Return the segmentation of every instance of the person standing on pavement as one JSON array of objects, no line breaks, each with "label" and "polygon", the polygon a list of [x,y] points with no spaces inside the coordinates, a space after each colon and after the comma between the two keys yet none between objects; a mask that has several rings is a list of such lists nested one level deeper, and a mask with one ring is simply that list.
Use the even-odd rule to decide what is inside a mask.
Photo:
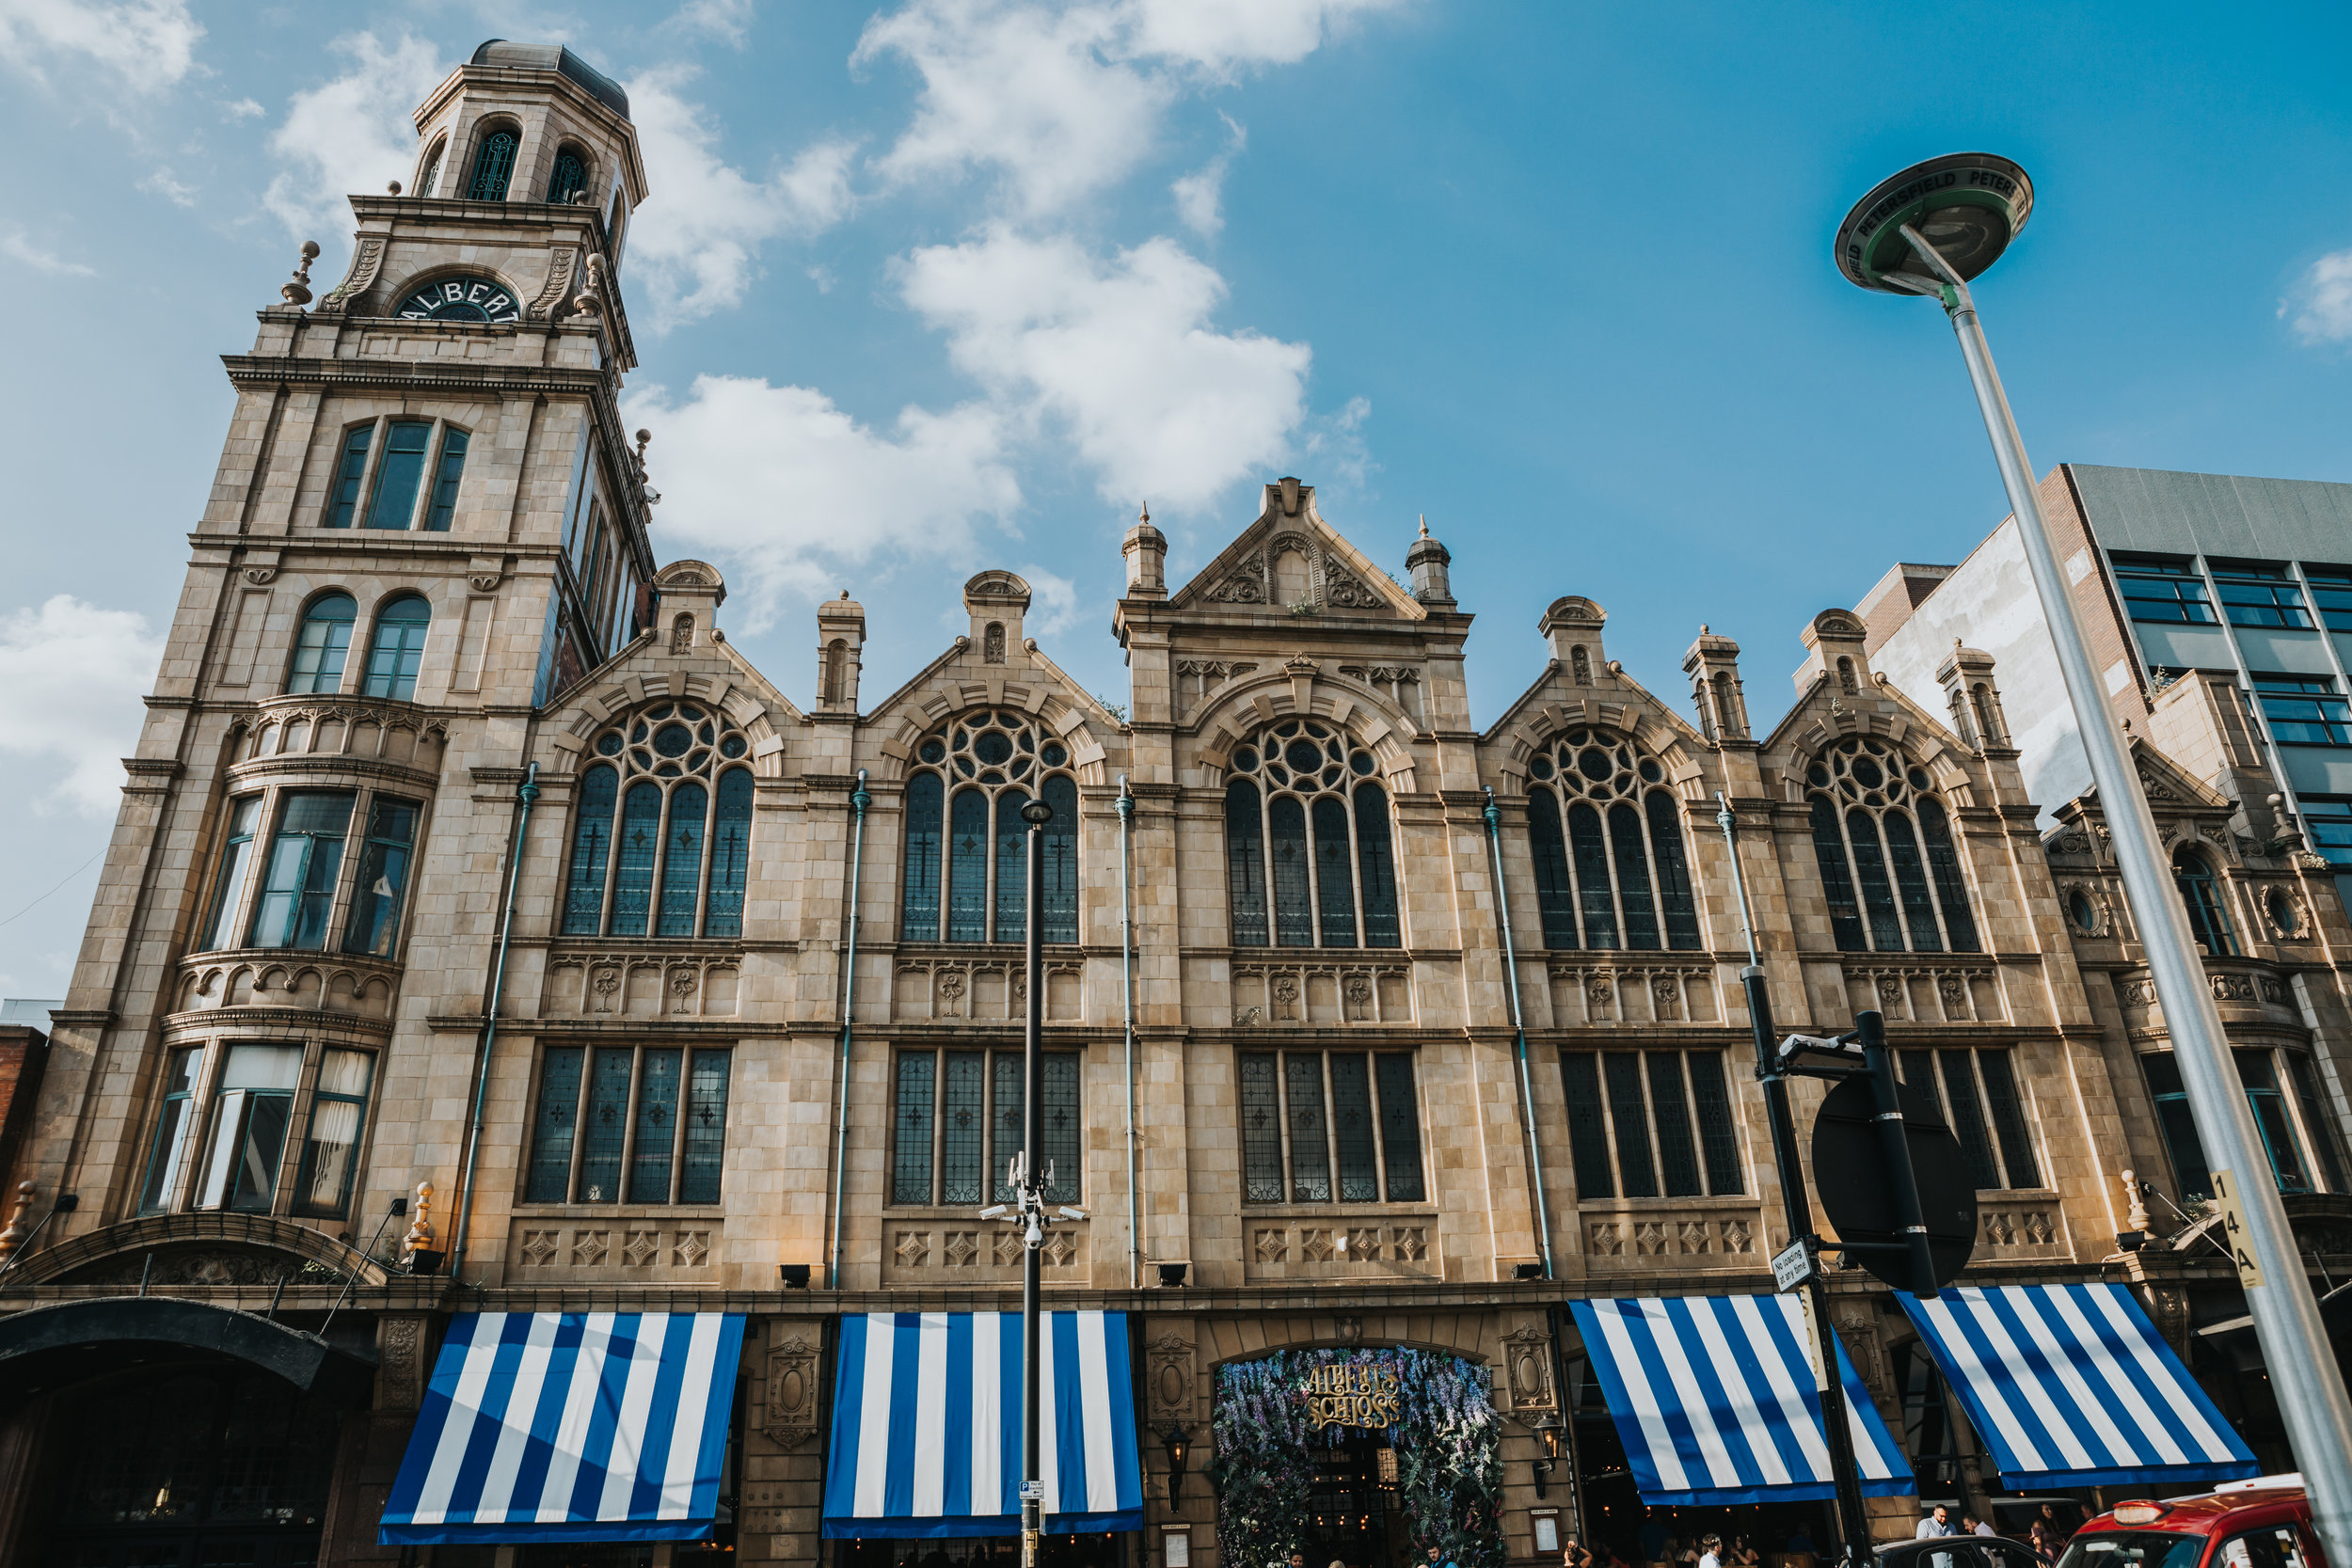
[{"label": "person standing on pavement", "polygon": [[1920,1521],[1915,1531],[1915,1540],[1955,1535],[1958,1531],[1950,1517],[1948,1506],[1937,1503],[1930,1515]]}]

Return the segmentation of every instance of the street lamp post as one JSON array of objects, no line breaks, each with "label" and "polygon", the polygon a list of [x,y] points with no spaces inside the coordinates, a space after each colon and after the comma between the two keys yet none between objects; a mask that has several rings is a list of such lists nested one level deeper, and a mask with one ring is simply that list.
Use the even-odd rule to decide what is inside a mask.
[{"label": "street lamp post", "polygon": [[2216,1164],[2217,1187],[2236,1196],[2224,1210],[2249,1307],[2328,1555],[2352,1562],[2352,1410],[2280,1197],[2138,777],[2095,671],[2041,506],[2033,474],[1967,284],[1997,260],[2031,214],[2034,192],[2025,171],[2006,158],[1958,153],[1912,166],[1874,188],[1850,213],[1836,237],[1835,260],[1850,282],[1877,292],[1919,293],[1939,299],[1952,324],[1979,404],[2068,691],[2201,1140]]},{"label": "street lamp post", "polygon": [[1022,1568],[1037,1568],[1041,1518],[1040,1304],[1044,1189],[1036,1156],[1041,1118],[1042,1064],[1041,1043],[1041,966],[1042,831],[1054,811],[1041,797],[1025,802],[1020,814],[1027,827],[1025,874],[1025,983],[1023,1165],[1018,1196],[1025,1216],[1023,1293],[1024,1327],[1024,1478],[1022,1489]]}]

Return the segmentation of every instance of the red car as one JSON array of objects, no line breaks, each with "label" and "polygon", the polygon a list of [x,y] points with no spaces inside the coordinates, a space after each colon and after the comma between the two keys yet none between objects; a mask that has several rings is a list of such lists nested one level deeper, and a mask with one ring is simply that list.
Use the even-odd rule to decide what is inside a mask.
[{"label": "red car", "polygon": [[2212,1493],[2161,1500],[2126,1501],[2087,1522],[2069,1541],[2058,1568],[2326,1568],[2327,1560],[2312,1525],[2309,1500],[2298,1473],[2226,1483]]}]

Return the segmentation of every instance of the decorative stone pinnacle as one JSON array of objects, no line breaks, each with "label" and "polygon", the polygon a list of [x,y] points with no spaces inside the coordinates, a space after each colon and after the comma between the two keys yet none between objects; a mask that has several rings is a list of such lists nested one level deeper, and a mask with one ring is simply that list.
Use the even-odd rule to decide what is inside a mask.
[{"label": "decorative stone pinnacle", "polygon": [[1419,515],[1419,536],[1423,539],[1429,538],[1429,532],[1424,513]]},{"label": "decorative stone pinnacle", "polygon": [[1139,515],[1139,522],[1149,524],[1151,520],[1147,500],[1142,504]]},{"label": "decorative stone pinnacle", "polygon": [[403,1241],[404,1254],[433,1249],[434,1234],[430,1220],[430,1212],[434,1189],[431,1182],[420,1182],[416,1190],[413,1222]]},{"label": "decorative stone pinnacle", "polygon": [[586,261],[586,279],[581,292],[572,302],[575,310],[582,314],[594,315],[602,313],[604,304],[601,296],[605,261],[600,255],[591,254]]},{"label": "decorative stone pinnacle", "polygon": [[310,285],[310,271],[311,262],[322,251],[316,241],[305,240],[300,248],[300,260],[290,282],[281,286],[281,295],[287,304],[298,307],[310,304],[313,297]]},{"label": "decorative stone pinnacle", "polygon": [[389,182],[387,188],[388,194],[394,197],[401,196],[403,187],[401,181],[395,180]]}]

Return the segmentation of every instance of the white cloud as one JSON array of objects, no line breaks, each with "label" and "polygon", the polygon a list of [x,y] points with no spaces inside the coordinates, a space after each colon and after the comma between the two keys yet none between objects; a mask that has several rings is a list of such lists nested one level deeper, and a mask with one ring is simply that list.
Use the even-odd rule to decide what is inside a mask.
[{"label": "white cloud", "polygon": [[1165,110],[1176,100],[1187,74],[1227,82],[1248,68],[1292,63],[1317,48],[1330,25],[1399,0],[1109,0],[1056,8],[1023,0],[915,0],[868,24],[851,59],[861,65],[889,54],[904,57],[924,81],[914,121],[881,162],[882,172],[897,181],[991,165],[1006,175],[1015,210],[1032,217],[1063,209],[1120,179],[1152,150]]},{"label": "white cloud", "polygon": [[163,654],[163,639],[151,635],[145,618],[134,612],[106,610],[61,594],[35,609],[21,609],[0,618],[0,750],[56,767],[60,776],[34,800],[37,812],[69,809],[89,816],[111,816],[119,804],[120,760],[135,744],[143,716],[140,699],[149,689]]},{"label": "white cloud", "polygon": [[705,121],[703,110],[678,92],[692,72],[683,68],[663,68],[628,83],[632,111],[653,190],[634,217],[628,254],[652,296],[656,328],[699,318],[739,302],[753,279],[758,245],[778,235],[810,236],[840,221],[852,205],[848,175],[854,144],[832,139],[811,146],[768,181],[755,181],[719,158],[716,131]]},{"label": "white cloud", "polygon": [[198,189],[180,182],[167,166],[158,166],[155,169],[136,182],[137,189],[160,196],[183,208],[193,208],[197,205]]},{"label": "white cloud", "polygon": [[1072,578],[1031,562],[1016,568],[1032,592],[1032,605],[1024,619],[1025,636],[1041,640],[1055,636],[1075,626],[1078,618],[1078,592]]},{"label": "white cloud", "polygon": [[233,120],[262,117],[267,112],[262,103],[249,97],[221,104],[222,112]]},{"label": "white cloud", "polygon": [[660,552],[707,553],[739,573],[755,629],[771,619],[784,595],[822,596],[837,586],[836,569],[899,553],[952,559],[971,553],[975,519],[1008,515],[1021,502],[1019,485],[1002,459],[1003,436],[993,411],[966,404],[938,415],[910,405],[888,435],[861,423],[817,390],[748,378],[707,375],[696,379],[690,399],[675,403],[658,386],[628,400],[628,422],[654,432],[654,461],[663,502],[657,515]]},{"label": "white cloud", "polygon": [[1213,238],[1222,230],[1221,185],[1232,159],[1247,144],[1246,129],[1229,116],[1222,116],[1232,137],[1229,146],[1201,169],[1179,178],[1170,188],[1181,220],[1203,238]]},{"label": "white cloud", "polygon": [[750,24],[754,17],[753,0],[690,0],[672,17],[672,25],[677,28],[705,33],[739,49],[747,42]]},{"label": "white cloud", "polygon": [[2280,312],[2283,317],[2291,307],[2297,311],[2292,325],[2298,337],[2308,343],[2352,341],[2352,249],[2324,255],[2310,265],[2299,284],[2296,299],[2281,305]]},{"label": "white cloud", "polygon": [[96,277],[96,269],[87,264],[68,260],[35,245],[20,231],[10,231],[0,235],[0,254],[40,272],[54,276]]},{"label": "white cloud", "polygon": [[1105,497],[1126,502],[1144,496],[1179,510],[1205,505],[1229,484],[1280,456],[1301,419],[1311,349],[1248,332],[1216,333],[1208,321],[1226,292],[1221,277],[1169,240],[1157,237],[1103,262],[1067,237],[1032,240],[997,228],[973,243],[916,250],[901,267],[906,302],[948,333],[951,357],[998,400],[1065,427]]},{"label": "white cloud", "polygon": [[294,96],[283,124],[269,137],[268,148],[283,166],[265,192],[264,203],[296,237],[330,240],[348,228],[350,194],[380,192],[389,181],[411,179],[418,150],[412,116],[417,104],[449,73],[432,44],[405,33],[388,46],[370,31],[336,39],[330,46],[352,60],[349,71]]},{"label": "white cloud", "polygon": [[178,84],[194,67],[194,48],[205,30],[190,16],[184,0],[124,0],[113,5],[95,0],[0,0],[0,58],[40,80],[44,59],[81,59],[109,71],[135,92],[151,95]]}]

